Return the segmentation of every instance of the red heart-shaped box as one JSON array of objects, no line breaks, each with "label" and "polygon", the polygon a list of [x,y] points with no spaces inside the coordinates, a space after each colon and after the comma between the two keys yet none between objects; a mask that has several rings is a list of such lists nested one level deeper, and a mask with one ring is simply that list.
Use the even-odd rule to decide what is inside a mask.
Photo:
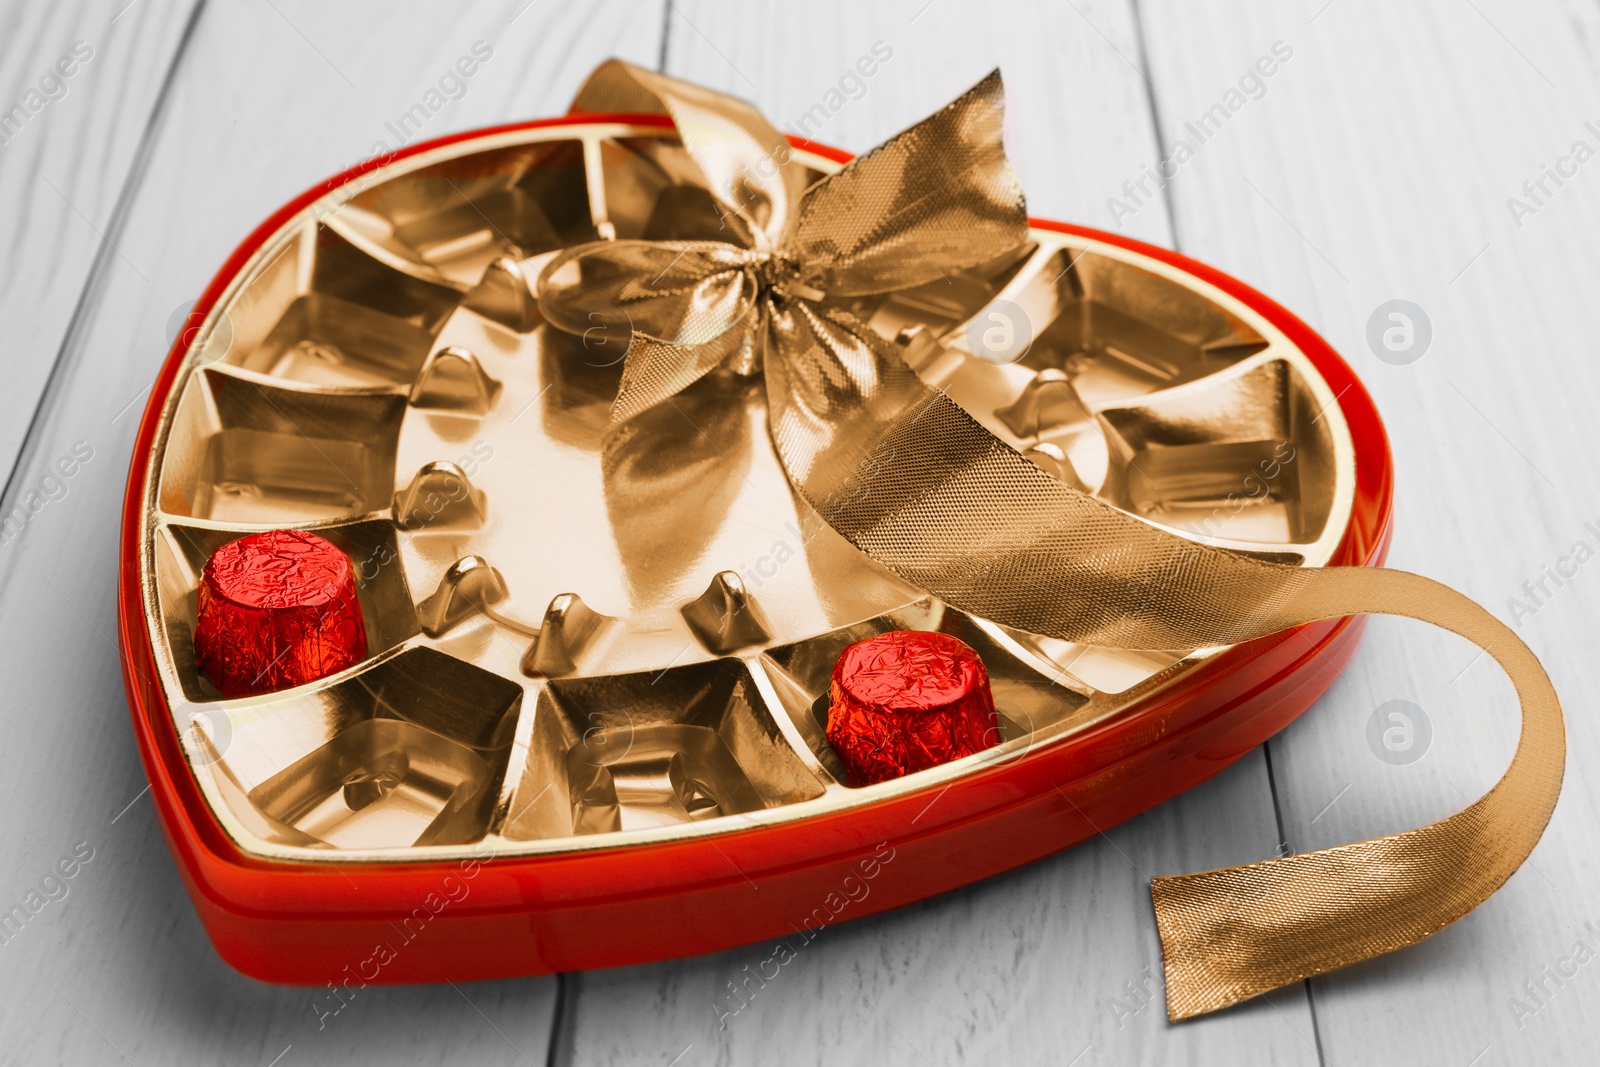
[{"label": "red heart-shaped box", "polygon": [[[598,446],[621,351],[610,338],[562,340],[540,325],[528,285],[554,249],[593,238],[699,236],[716,223],[668,125],[653,117],[588,115],[476,131],[414,146],[340,174],[288,204],[246,240],[217,274],[158,376],[136,443],[124,514],[119,622],[133,723],[164,831],[217,951],[241,972],[270,981],[319,985],[478,979],[631,964],[800,932],[938,894],[1075,844],[1204,781],[1293,721],[1330,685],[1356,648],[1362,620],[1321,622],[1233,648],[1132,654],[1052,642],[961,615],[877,569],[793,499],[770,452],[758,390],[735,375],[714,375],[641,428],[605,467]],[[1184,256],[1103,232],[1036,219],[1027,256],[853,310],[903,346],[909,363],[1050,472],[1178,532],[1305,565],[1376,565],[1388,545],[1393,471],[1381,420],[1349,367],[1306,325],[1252,288]],[[194,591],[208,554],[246,532],[309,528],[351,555],[367,632],[366,659],[330,677],[272,694],[224,698],[194,665]],[[893,781],[852,788],[823,737],[828,671],[845,643],[891,629],[943,629],[983,655],[1004,728],[995,748]],[[850,157],[797,139],[797,156],[821,176]],[[984,359],[988,339],[1015,351]]]}]

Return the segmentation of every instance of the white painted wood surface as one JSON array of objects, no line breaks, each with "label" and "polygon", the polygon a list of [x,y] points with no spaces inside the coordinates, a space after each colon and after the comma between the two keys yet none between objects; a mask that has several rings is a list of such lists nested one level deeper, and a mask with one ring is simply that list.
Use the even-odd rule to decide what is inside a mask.
[{"label": "white painted wood surface", "polygon": [[[1600,799],[1593,774],[1600,738],[1592,710],[1600,691],[1590,635],[1600,602],[1600,577],[1585,565],[1528,617],[1507,603],[1554,564],[1581,538],[1600,548],[1584,524],[1600,517],[1591,441],[1600,374],[1593,357],[1598,309],[1589,291],[1600,262],[1600,165],[1584,166],[1518,227],[1506,203],[1580,141],[1599,151],[1600,73],[1595,67],[1600,14],[1591,3],[1334,2],[1281,5],[1145,0],[1143,25],[1166,138],[1216,99],[1256,57],[1281,38],[1296,50],[1262,98],[1243,108],[1170,185],[1179,246],[1263,288],[1303,316],[1354,364],[1385,416],[1397,463],[1397,531],[1390,562],[1452,583],[1500,614],[1544,659],[1568,710],[1569,762],[1562,803],[1533,859],[1479,911],[1420,946],[1310,983],[1327,1063],[1593,1063],[1592,1007],[1600,1001],[1600,967],[1569,961],[1579,938],[1600,950],[1600,896]],[[1322,847],[1416,826],[1465,807],[1502,773],[1516,741],[1508,682],[1467,644],[1416,624],[1377,619],[1355,664],[1321,703],[1271,744],[1286,837],[1294,850]],[[1432,322],[1433,344],[1418,362],[1398,367],[1378,360],[1366,342],[1368,316],[1395,297],[1418,303]],[[1432,723],[1432,746],[1417,763],[1392,767],[1371,755],[1366,723],[1377,707],[1397,698],[1418,704]],[[1575,976],[1549,981],[1564,958]],[[1545,981],[1537,1000],[1523,987]]]},{"label": "white painted wood surface", "polygon": [[[0,423],[0,468],[12,473],[42,394],[72,329],[84,323],[82,297],[111,273],[127,273],[148,286],[143,270],[119,251],[118,229],[136,159],[148,141],[149,121],[193,6],[187,3],[152,5],[141,11],[94,5],[8,3],[0,7],[0,250],[0,321],[9,324],[5,354],[6,416]],[[160,343],[164,320],[150,340]]]},{"label": "white painted wood surface", "polygon": [[[108,270],[94,274],[58,380],[28,445],[22,479],[84,440],[95,456],[0,555],[0,636],[6,685],[0,841],[0,901],[19,902],[81,841],[94,851],[62,900],[49,905],[0,951],[0,1062],[23,1064],[228,1064],[373,1063],[544,1062],[557,983],[550,978],[454,987],[367,990],[319,1029],[311,991],[264,986],[233,973],[212,953],[160,837],[127,721],[114,635],[118,516],[136,418],[118,415],[132,403],[136,412],[168,346],[163,332],[171,309],[195,297],[239,240],[286,199],[369,154],[384,130],[480,38],[495,49],[464,97],[434,116],[426,137],[518,117],[561,113],[587,71],[612,53],[653,65],[658,59],[663,10],[617,4],[528,11],[514,21],[524,0],[460,10],[418,4],[341,6],[277,1],[207,5],[178,59],[172,86],[116,232],[118,247],[142,271]],[[56,196],[48,187],[23,175],[16,195],[44,211]],[[105,165],[88,144],[78,165],[86,182]],[[147,0],[118,23],[157,15]],[[25,133],[49,136],[48,113]],[[114,190],[99,201],[77,189],[84,203],[112,204]],[[145,62],[172,65],[152,48]]]},{"label": "white painted wood surface", "polygon": [[[541,1063],[881,1063],[1587,1062],[1600,962],[1549,982],[1589,921],[1600,930],[1596,728],[1585,710],[1599,694],[1585,624],[1600,607],[1600,570],[1585,565],[1521,623],[1567,700],[1572,755],[1563,803],[1533,862],[1480,911],[1422,946],[1181,1027],[1165,1023],[1146,877],[1269,856],[1281,821],[1291,848],[1316,848],[1417,824],[1463,806],[1503,769],[1515,737],[1506,684],[1462,645],[1413,625],[1376,621],[1361,656],[1325,700],[1269,747],[1252,755],[1211,783],[1064,855],[907,909],[829,929],[743,1010],[717,1025],[721,997],[771,946],[572,978],[559,1021],[553,979],[366,992],[319,1031],[307,992],[266,987],[233,974],[211,953],[156,829],[128,729],[113,634],[117,515],[136,411],[166,347],[168,321],[255,223],[296,192],[363,156],[452,60],[482,38],[495,58],[424,134],[561,111],[586,70],[611,53],[754,98],[781,125],[798,121],[877,40],[894,50],[860,95],[806,133],[859,151],[922,116],[1000,64],[1012,99],[1008,136],[1036,213],[1100,225],[1184,250],[1240,275],[1304,316],[1356,365],[1388,420],[1399,473],[1394,563],[1448,580],[1510,618],[1507,600],[1600,522],[1586,433],[1600,381],[1593,359],[1600,162],[1583,166],[1517,227],[1505,202],[1582,139],[1600,149],[1599,10],[1572,0],[1497,2],[1078,0],[1066,5],[949,0],[761,6],[689,2],[564,6],[521,0],[468,7],[208,3],[180,46],[189,8],[144,1],[117,16],[119,3],[80,11],[0,4],[0,103],[26,90],[60,51],[105,22],[107,46],[0,153],[0,308],[25,342],[4,355],[9,401],[0,458],[13,473],[6,506],[75,441],[89,441],[95,457],[0,555],[0,663],[7,686],[0,800],[0,904],[22,899],[80,841],[95,851],[67,891],[0,951],[0,1063]],[[1149,203],[1130,204],[1124,189],[1280,39],[1294,52]],[[1372,310],[1396,297],[1420,304],[1434,328],[1429,352],[1406,367],[1379,361],[1365,339]],[[1421,705],[1434,728],[1427,756],[1405,767],[1377,760],[1365,739],[1372,711],[1393,698]]]}]

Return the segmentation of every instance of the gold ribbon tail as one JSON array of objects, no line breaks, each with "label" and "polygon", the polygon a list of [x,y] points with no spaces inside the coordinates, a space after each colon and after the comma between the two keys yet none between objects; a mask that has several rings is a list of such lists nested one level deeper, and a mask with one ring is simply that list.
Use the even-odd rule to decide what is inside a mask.
[{"label": "gold ribbon tail", "polygon": [[1501,886],[1532,852],[1551,816],[1561,785],[1565,756],[1564,727],[1558,697],[1537,658],[1509,628],[1468,598],[1439,583],[1404,572],[1349,568],[1319,571],[1296,599],[1302,622],[1365,612],[1405,616],[1436,624],[1470,640],[1496,659],[1512,680],[1523,709],[1519,746],[1506,772],[1489,793],[1459,813],[1421,828],[1361,842],[1208,872],[1152,879],[1151,890],[1163,953],[1169,1018],[1177,1022],[1421,941],[1477,907]]},{"label": "gold ribbon tail", "polygon": [[[1191,648],[1237,643],[1324,619],[1378,613],[1415,618],[1454,631],[1497,658],[1514,683],[1524,711],[1520,743],[1507,773],[1488,795],[1451,818],[1404,833],[1285,858],[1155,881],[1152,890],[1163,949],[1170,1018],[1185,1019],[1420,941],[1469,912],[1493,893],[1533,851],[1556,804],[1566,755],[1560,702],[1538,660],[1511,630],[1470,599],[1435,581],[1409,573],[1368,567],[1308,568],[1270,563],[1172,536],[1051,478],[992,435],[959,406],[880,356],[878,382],[894,402],[818,411],[840,391],[825,387],[839,376],[803,370],[832,361],[855,364],[884,349],[863,330],[832,329],[817,321],[808,359],[787,361],[769,391],[773,436],[792,481],[834,528],[880,563],[962,611],[1066,640],[1126,648]],[[817,425],[850,425],[850,434],[829,440]]]}]

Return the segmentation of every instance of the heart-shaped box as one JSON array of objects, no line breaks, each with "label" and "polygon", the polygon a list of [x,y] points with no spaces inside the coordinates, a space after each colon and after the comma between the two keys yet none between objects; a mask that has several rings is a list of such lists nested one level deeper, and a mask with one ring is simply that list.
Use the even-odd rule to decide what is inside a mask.
[{"label": "heart-shaped box", "polygon": [[[717,224],[714,205],[688,181],[673,127],[653,116],[589,115],[482,130],[417,145],[338,175],[285,206],[242,244],[211,283],[156,381],[135,448],[124,513],[119,622],[134,726],[164,830],[217,951],[240,971],[266,980],[313,985],[475,979],[620,965],[703,951],[812,928],[904,904],[1028,862],[1092,836],[1209,778],[1293,720],[1330,685],[1355,649],[1363,619],[1321,622],[1240,646],[1151,654],[1066,645],[965,615],[911,588],[855,551],[791,493],[767,441],[760,391],[733,373],[714,374],[641,420],[629,443],[601,463],[600,441],[623,350],[610,337],[576,338],[541,325],[530,285],[554,251],[587,239],[698,237]],[[1380,418],[1350,368],[1305,324],[1250,287],[1181,255],[1100,231],[1035,219],[1026,256],[918,290],[851,304],[919,373],[1050,473],[1177,533],[1303,566],[1379,564],[1388,541],[1393,470]],[[310,529],[351,556],[366,627],[367,658],[338,674],[281,692],[225,699],[194,665],[195,592],[211,552],[246,533],[278,528]],[[824,736],[828,672],[846,643],[892,629],[945,630],[979,650],[991,677],[1003,735],[988,751],[888,782],[852,788]],[[850,157],[795,138],[795,155],[820,177]]]}]

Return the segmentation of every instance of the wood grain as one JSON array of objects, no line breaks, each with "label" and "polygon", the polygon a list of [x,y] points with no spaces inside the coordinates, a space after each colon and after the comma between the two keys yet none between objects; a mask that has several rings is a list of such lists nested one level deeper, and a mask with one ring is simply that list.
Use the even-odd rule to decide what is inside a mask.
[{"label": "wood grain", "polygon": [[[1600,754],[1593,655],[1585,634],[1600,605],[1600,576],[1583,566],[1530,616],[1508,604],[1581,539],[1600,549],[1585,523],[1600,517],[1590,438],[1600,373],[1591,357],[1598,309],[1586,290],[1599,260],[1592,237],[1600,223],[1600,168],[1583,167],[1518,226],[1506,202],[1581,139],[1600,150],[1600,134],[1584,125],[1600,115],[1593,45],[1600,17],[1591,4],[1437,3],[1390,5],[1353,0],[1282,5],[1157,0],[1144,5],[1152,77],[1159,89],[1164,138],[1179,137],[1183,120],[1206,109],[1277,39],[1295,49],[1262,97],[1242,108],[1169,185],[1180,247],[1261,287],[1304,316],[1354,363],[1388,421],[1398,472],[1394,565],[1433,575],[1466,591],[1513,624],[1544,659],[1568,707],[1569,771],[1562,802],[1533,860],[1479,911],[1420,946],[1311,983],[1327,1062],[1549,1063],[1591,1060],[1592,1035],[1582,1017],[1600,985],[1593,963],[1556,985],[1546,978],[1583,938],[1600,950],[1600,912],[1591,889],[1599,875],[1600,806],[1589,768]],[[1510,685],[1465,643],[1415,624],[1379,619],[1342,683],[1271,745],[1288,842],[1302,851],[1416,826],[1463,808],[1502,773],[1516,738]],[[1409,366],[1382,362],[1367,343],[1367,321],[1379,304],[1401,297],[1422,306],[1433,327],[1431,348]],[[1413,701],[1432,724],[1432,745],[1418,762],[1397,767],[1375,757],[1367,742],[1368,719],[1389,700]],[[1545,979],[1539,1003],[1522,986]]]},{"label": "wood grain", "polygon": [[[1277,836],[1264,758],[1258,751],[1208,785],[1070,852],[897,912],[831,927],[763,984],[776,945],[760,944],[694,959],[576,977],[569,1062],[583,1065],[644,1063],[831,1064],[1002,1062],[1035,1063],[1236,1063],[1246,1055],[1286,1063],[1316,1063],[1315,1037],[1303,988],[1181,1028],[1168,1027],[1160,1000],[1160,960],[1148,895],[1148,876],[1265,858],[1275,852]],[[1156,144],[1131,7],[1121,2],[1055,6],[918,2],[874,7],[841,2],[745,10],[735,18],[724,5],[674,2],[668,42],[668,72],[750,98],[779,123],[794,129],[880,41],[893,55],[821,124],[796,131],[855,150],[866,149],[943,104],[1002,63],[1008,87],[1008,142],[1036,213],[1081,220],[1099,206],[1102,188],[1135,177]],[[1164,204],[1155,200],[1129,219],[1128,231],[1163,244],[1171,239]]]},{"label": "wood grain", "polygon": [[[563,111],[585,72],[611,53],[654,64],[659,54],[662,8],[617,4],[535,10],[516,20],[520,1],[460,10],[414,5],[209,4],[180,60],[116,244],[141,273],[121,268],[99,272],[70,333],[64,373],[28,445],[46,463],[84,441],[94,456],[0,556],[0,645],[7,688],[0,849],[6,858],[0,894],[6,908],[22,899],[81,841],[94,853],[67,888],[0,951],[0,1063],[166,1063],[293,1064],[312,1063],[539,1063],[548,1049],[555,980],[364,991],[320,1027],[312,991],[266,987],[231,972],[212,952],[159,835],[127,722],[113,629],[120,504],[137,414],[167,347],[163,332],[170,310],[197,294],[236,243],[283,201],[368,154],[389,119],[406,111],[476,39],[490,42],[495,51],[462,98],[433,116],[423,135]],[[72,187],[87,209],[104,210],[114,197]]]},{"label": "wood grain", "polygon": [[9,324],[3,357],[6,382],[5,418],[0,420],[0,475],[11,480],[5,511],[16,505],[20,489],[42,473],[35,462],[13,474],[36,408],[67,341],[86,290],[110,273],[126,273],[145,284],[142,268],[118,251],[118,233],[127,213],[125,199],[162,85],[194,5],[187,3],[152,4],[119,13],[120,6],[6,3],[0,5],[0,212],[0,321]]}]

